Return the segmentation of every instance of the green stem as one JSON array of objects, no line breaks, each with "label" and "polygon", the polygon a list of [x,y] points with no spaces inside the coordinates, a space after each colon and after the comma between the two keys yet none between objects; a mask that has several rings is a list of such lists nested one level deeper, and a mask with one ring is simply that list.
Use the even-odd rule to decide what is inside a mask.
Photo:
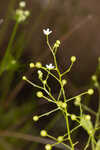
[{"label": "green stem", "polygon": [[47,72],[59,82],[59,79],[52,73],[46,68],[42,66],[41,69],[45,70]]},{"label": "green stem", "polygon": [[0,76],[2,73],[5,69],[5,67],[7,62],[7,58],[8,60],[9,55],[11,52],[12,45],[17,31],[18,26],[18,22],[16,22],[16,24],[14,26],[12,34],[10,40],[8,44],[8,47],[7,47],[5,55],[1,63]]},{"label": "green stem", "polygon": [[[71,133],[80,127],[82,126],[80,125],[77,126],[70,131],[70,133]],[[67,132],[64,136],[64,137],[68,135],[68,134]]]},{"label": "green stem", "polygon": [[58,67],[56,57],[54,53],[53,52],[54,61],[56,68],[59,78],[59,82],[61,87],[61,93],[63,93],[64,101],[65,102],[66,102],[66,98],[63,86],[62,81],[61,74]]},{"label": "green stem", "polygon": [[96,117],[95,126],[95,128],[97,128],[99,123],[100,115],[100,87],[98,87],[99,99],[98,109]]},{"label": "green stem", "polygon": [[60,90],[57,100],[58,101],[60,99],[62,91]]},{"label": "green stem", "polygon": [[12,34],[9,42],[8,45],[6,52],[7,53],[9,53],[11,49],[15,36],[17,31],[18,25],[20,23],[16,22],[15,26],[14,26]]},{"label": "green stem", "polygon": [[[47,44],[51,51],[53,55],[55,67],[56,67],[55,70],[57,71],[59,78],[60,79],[57,78],[59,82],[61,87],[60,94],[62,93],[63,94],[64,102],[66,102],[66,98],[64,88],[62,82],[62,74],[61,74],[59,69],[58,66],[55,54],[52,48],[49,43],[48,36],[47,37]],[[65,116],[64,114],[65,117],[67,129],[68,137],[70,144],[72,148],[72,150],[74,150],[74,145],[71,138],[69,124],[68,116],[67,107],[65,110]],[[72,65],[71,64],[71,66],[72,66]]]},{"label": "green stem", "polygon": [[86,92],[80,94],[76,96],[70,98],[65,101],[68,102],[77,98],[78,97],[80,97],[86,94],[88,94],[87,90]]},{"label": "green stem", "polygon": [[94,138],[94,134],[91,138],[91,140],[92,150],[95,150]]},{"label": "green stem", "polygon": [[38,88],[45,91],[52,99],[55,103],[56,101],[56,100],[52,95],[51,93],[47,91],[47,89],[36,84],[27,79],[26,80],[27,82],[34,87]]},{"label": "green stem", "polygon": [[84,149],[85,150],[89,147],[90,139],[91,139],[90,136],[89,136],[88,140]]},{"label": "green stem", "polygon": [[57,108],[55,109],[50,111],[39,116],[39,118],[50,115],[50,114],[59,110],[59,108]]},{"label": "green stem", "polygon": [[63,73],[60,75],[63,76],[68,73],[71,69],[73,65],[73,62],[72,62],[68,69]]},{"label": "green stem", "polygon": [[69,125],[68,115],[66,114],[68,114],[67,109],[66,107],[65,114],[66,124],[67,128],[68,136],[69,141],[72,148],[72,150],[74,150],[74,147],[71,137]]}]

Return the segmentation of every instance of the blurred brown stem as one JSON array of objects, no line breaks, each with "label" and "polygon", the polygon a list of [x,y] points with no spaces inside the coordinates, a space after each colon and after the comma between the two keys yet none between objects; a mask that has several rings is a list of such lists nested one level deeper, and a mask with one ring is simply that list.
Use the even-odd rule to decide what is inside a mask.
[{"label": "blurred brown stem", "polygon": [[[48,144],[48,143],[52,144],[55,142],[52,140],[48,139],[44,138],[46,139],[39,137],[30,135],[22,133],[15,132],[4,130],[6,131],[0,131],[0,136],[3,137],[11,137],[20,139],[25,140],[32,142],[37,142],[43,144]],[[59,148],[65,149],[65,147],[63,145],[59,144],[55,146]]]}]

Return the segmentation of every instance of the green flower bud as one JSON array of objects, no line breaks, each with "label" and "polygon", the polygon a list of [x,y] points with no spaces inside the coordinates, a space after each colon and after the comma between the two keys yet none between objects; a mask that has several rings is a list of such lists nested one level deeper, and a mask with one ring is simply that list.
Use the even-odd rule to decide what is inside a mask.
[{"label": "green flower bud", "polygon": [[74,104],[74,105],[79,106],[81,102],[81,97],[79,96],[77,97],[76,98]]},{"label": "green flower bud", "polygon": [[74,62],[76,61],[76,57],[74,56],[71,57],[71,62],[75,63]]},{"label": "green flower bud", "polygon": [[58,40],[57,39],[56,44],[60,45],[60,41]]},{"label": "green flower bud", "polygon": [[93,89],[89,89],[88,92],[89,95],[91,95],[95,92],[94,91]]},{"label": "green flower bud", "polygon": [[48,135],[47,134],[46,130],[41,130],[40,135],[44,137]]},{"label": "green flower bud", "polygon": [[46,144],[45,146],[45,150],[51,150],[52,148],[53,147],[49,144]]},{"label": "green flower bud", "polygon": [[39,98],[43,97],[43,93],[40,91],[39,90],[36,94],[38,98],[39,96]]},{"label": "green flower bud", "polygon": [[31,63],[29,64],[30,68],[34,68],[35,67],[34,63]]},{"label": "green flower bud", "polygon": [[94,75],[91,77],[93,81],[97,81],[97,77],[98,76]]},{"label": "green flower bud", "polygon": [[72,114],[71,117],[72,120],[76,120],[77,116],[76,118],[76,115]]},{"label": "green flower bud", "polygon": [[40,120],[39,119],[39,117],[37,116],[33,116],[33,120],[36,121]]},{"label": "green flower bud", "polygon": [[22,78],[23,80],[27,80],[26,76],[23,76]]},{"label": "green flower bud", "polygon": [[38,75],[39,79],[42,79],[43,75],[42,71],[40,70],[38,70]]},{"label": "green flower bud", "polygon": [[41,68],[42,66],[43,65],[39,62],[37,62],[36,65],[37,68]]}]

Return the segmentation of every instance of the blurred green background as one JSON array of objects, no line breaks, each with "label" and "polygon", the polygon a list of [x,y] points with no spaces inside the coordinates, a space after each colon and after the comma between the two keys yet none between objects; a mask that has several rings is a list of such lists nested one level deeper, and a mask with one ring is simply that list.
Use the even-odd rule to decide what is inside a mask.
[{"label": "blurred green background", "polygon": [[[32,81],[37,82],[37,77],[34,72],[29,69],[29,63],[34,62],[41,61],[43,65],[50,63],[53,61],[50,51],[47,47],[45,37],[43,34],[43,29],[50,28],[53,32],[50,36],[50,40],[51,46],[58,38],[61,42],[61,45],[58,51],[57,55],[57,59],[59,63],[59,68],[64,72],[65,67],[70,65],[70,57],[74,55],[77,57],[77,61],[74,65],[71,71],[67,76],[68,84],[66,88],[68,98],[71,97],[82,92],[91,86],[91,76],[95,73],[98,61],[97,61],[100,54],[100,1],[88,0],[84,1],[80,0],[26,0],[26,9],[30,10],[30,15],[27,20],[19,25],[11,45],[9,54],[7,56],[7,48],[16,22],[12,19],[16,8],[18,8],[19,0],[2,0],[0,6],[0,18],[3,19],[3,23],[0,26],[0,150],[40,150],[44,149],[42,145],[48,143],[49,140],[41,138],[39,136],[40,129],[47,128],[49,132],[54,134],[54,136],[58,136],[59,134],[63,134],[65,130],[65,126],[63,118],[62,119],[61,114],[57,113],[49,116],[51,117],[42,118],[39,122],[35,123],[32,120],[33,115],[43,113],[50,110],[56,106],[50,105],[43,100],[39,100],[36,96],[37,89],[33,88],[28,84],[22,81],[22,76],[25,75]],[[96,91],[92,101],[90,105],[96,112],[97,107],[97,103],[98,95]],[[51,86],[53,86],[54,91],[54,95],[56,95],[58,91],[56,86],[54,86],[55,81],[52,80]],[[77,132],[75,136],[76,139],[80,135],[80,139],[87,135],[83,131],[81,135]],[[85,138],[78,148],[81,149],[84,144]],[[72,105],[71,109],[74,113],[76,110]]]}]

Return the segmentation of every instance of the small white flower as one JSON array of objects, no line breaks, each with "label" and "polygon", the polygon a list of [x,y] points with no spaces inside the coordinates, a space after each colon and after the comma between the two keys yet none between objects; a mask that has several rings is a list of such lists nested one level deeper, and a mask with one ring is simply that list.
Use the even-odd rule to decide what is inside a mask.
[{"label": "small white flower", "polygon": [[43,31],[44,35],[48,35],[52,33],[52,30],[51,32],[49,28],[45,29],[47,30],[43,29]]},{"label": "small white flower", "polygon": [[50,70],[50,69],[54,69],[56,67],[51,64],[47,65],[46,63],[46,68]]},{"label": "small white flower", "polygon": [[25,1],[21,1],[19,4],[20,7],[23,8],[26,6],[26,2]]}]

